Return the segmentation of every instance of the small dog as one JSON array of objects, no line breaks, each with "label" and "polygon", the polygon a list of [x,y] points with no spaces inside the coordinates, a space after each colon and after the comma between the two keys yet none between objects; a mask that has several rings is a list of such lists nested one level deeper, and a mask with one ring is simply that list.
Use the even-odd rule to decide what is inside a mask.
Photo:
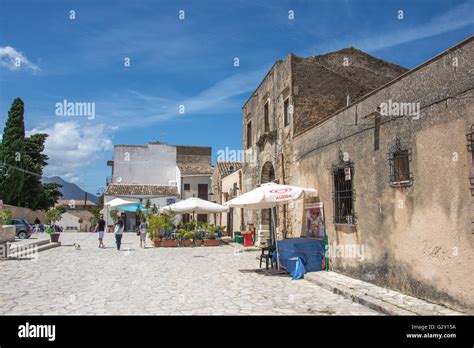
[{"label": "small dog", "polygon": [[81,250],[81,248],[80,244],[76,242],[77,243],[74,243],[75,250]]}]

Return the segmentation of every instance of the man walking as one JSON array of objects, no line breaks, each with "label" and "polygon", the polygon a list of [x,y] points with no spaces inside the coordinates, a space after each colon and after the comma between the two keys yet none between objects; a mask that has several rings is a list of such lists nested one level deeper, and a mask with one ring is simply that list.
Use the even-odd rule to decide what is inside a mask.
[{"label": "man walking", "polygon": [[105,221],[103,218],[103,214],[100,214],[100,217],[98,222],[95,228],[95,232],[99,233],[98,234],[99,246],[99,248],[105,248],[105,246],[103,242],[104,235],[106,222]]}]

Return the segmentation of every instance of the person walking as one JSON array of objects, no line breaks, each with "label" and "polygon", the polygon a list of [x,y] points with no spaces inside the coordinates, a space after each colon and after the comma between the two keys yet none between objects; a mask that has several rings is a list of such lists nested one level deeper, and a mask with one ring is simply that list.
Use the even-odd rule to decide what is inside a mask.
[{"label": "person walking", "polygon": [[140,246],[141,248],[145,248],[146,246],[146,241],[147,229],[148,225],[144,216],[142,219],[142,221],[139,226],[140,238]]},{"label": "person walking", "polygon": [[121,242],[123,234],[124,228],[124,223],[122,219],[123,218],[118,218],[118,220],[116,224],[115,223],[114,233],[116,242],[117,250],[120,250]]},{"label": "person walking", "polygon": [[105,230],[106,223],[103,217],[103,214],[100,214],[100,217],[98,222],[95,228],[95,232],[99,233],[98,234],[99,246],[99,248],[105,248],[103,241]]},{"label": "person walking", "polygon": [[34,221],[35,227],[35,231],[33,232],[38,233],[40,232],[40,221],[38,217],[36,217],[36,219]]}]

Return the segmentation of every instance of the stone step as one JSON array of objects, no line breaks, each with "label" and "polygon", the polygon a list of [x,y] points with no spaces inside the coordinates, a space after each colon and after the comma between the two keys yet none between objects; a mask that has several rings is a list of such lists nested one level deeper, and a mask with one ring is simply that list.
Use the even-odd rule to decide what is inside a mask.
[{"label": "stone step", "polygon": [[53,242],[55,243],[50,242],[46,244],[44,244],[38,247],[38,252],[46,250],[57,247],[61,246],[61,242]]},{"label": "stone step", "polygon": [[335,272],[323,272],[312,272],[305,274],[304,279],[332,292],[340,295],[360,304],[384,314],[393,315],[463,315],[463,313],[449,309],[443,306],[438,305],[407,295],[391,290],[383,288],[373,284],[345,276]]}]

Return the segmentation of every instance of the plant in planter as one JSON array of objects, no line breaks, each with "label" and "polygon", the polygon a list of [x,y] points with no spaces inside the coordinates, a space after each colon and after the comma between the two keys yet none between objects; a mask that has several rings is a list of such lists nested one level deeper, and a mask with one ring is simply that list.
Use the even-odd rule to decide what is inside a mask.
[{"label": "plant in planter", "polygon": [[156,247],[162,246],[161,245],[162,240],[160,236],[161,226],[161,220],[159,216],[155,215],[150,215],[148,219],[148,235],[150,239],[154,244],[155,248]]},{"label": "plant in planter", "polygon": [[[149,237],[155,242],[155,246],[160,245],[164,247],[175,247],[179,246],[178,240],[172,238],[172,231],[174,227],[173,219],[174,215],[173,211],[168,213],[165,213],[158,216],[154,215],[150,216],[149,223],[150,229],[154,231]],[[155,241],[161,239],[161,243]]]},{"label": "plant in planter", "polygon": [[0,210],[0,224],[3,225],[10,225],[12,222],[12,212],[8,209],[4,209]]},{"label": "plant in planter", "polygon": [[188,232],[186,229],[182,228],[180,228],[177,233],[176,236],[178,240],[179,244],[179,246],[183,246],[184,239],[184,235]]},{"label": "plant in planter", "polygon": [[[56,222],[60,220],[62,215],[62,211],[60,209],[56,208],[51,208],[53,209],[48,210],[46,214],[46,216],[49,222],[54,225]],[[45,232],[49,234],[51,239],[51,242],[58,242],[59,240],[60,233],[56,231],[54,227],[53,226],[49,226],[46,230]]]},{"label": "plant in planter", "polygon": [[184,240],[183,246],[187,247],[191,246],[191,240],[194,239],[195,233],[191,231],[186,231],[183,236]]},{"label": "plant in planter", "polygon": [[194,232],[194,234],[193,241],[195,246],[201,246],[204,238],[204,231],[200,230],[198,230]]},{"label": "plant in planter", "polygon": [[8,209],[3,209],[1,210],[0,211],[0,244],[2,243],[11,242],[15,241],[16,233],[16,229],[14,225],[11,225],[12,221],[12,212]]},{"label": "plant in planter", "polygon": [[216,235],[215,230],[214,232],[211,228],[207,234],[207,238],[205,239],[204,240],[204,246],[219,246],[220,244],[220,242],[217,238],[216,240]]}]

